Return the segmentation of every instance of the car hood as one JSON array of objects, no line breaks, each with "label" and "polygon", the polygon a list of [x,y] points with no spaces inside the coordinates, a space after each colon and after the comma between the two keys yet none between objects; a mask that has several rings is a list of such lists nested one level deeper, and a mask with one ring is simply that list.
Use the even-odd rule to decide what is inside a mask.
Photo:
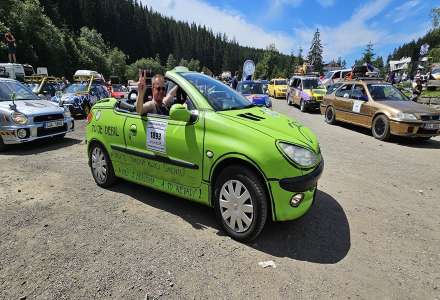
[{"label": "car hood", "polygon": [[426,113],[430,114],[435,113],[439,114],[440,112],[437,110],[426,105],[422,104],[412,101],[376,101],[379,103],[383,105],[385,105],[399,111],[407,113]]},{"label": "car hood", "polygon": [[223,111],[217,112],[226,118],[244,126],[246,126],[272,137],[276,140],[281,140],[309,148],[317,153],[319,152],[319,147],[316,135],[309,129],[298,122],[287,117],[279,113],[266,108],[256,107],[252,108],[239,110]]},{"label": "car hood", "polygon": [[322,96],[326,94],[326,90],[324,89],[305,89],[304,92],[310,96]]},{"label": "car hood", "polygon": [[[46,114],[57,113],[63,113],[65,108],[60,107],[56,104],[50,101],[44,100],[16,100],[15,103],[18,111],[26,115]],[[3,102],[0,102],[0,108],[3,109],[10,110],[9,104],[12,104],[12,101],[7,101]]]}]

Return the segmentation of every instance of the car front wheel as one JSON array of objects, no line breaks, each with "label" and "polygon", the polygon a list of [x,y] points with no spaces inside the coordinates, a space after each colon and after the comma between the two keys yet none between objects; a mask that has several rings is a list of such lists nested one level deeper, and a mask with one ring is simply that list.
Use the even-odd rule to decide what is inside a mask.
[{"label": "car front wheel", "polygon": [[300,102],[300,111],[302,112],[306,112],[307,110],[305,101],[301,99]]},{"label": "car front wheel", "polygon": [[267,202],[267,196],[263,184],[260,179],[252,170],[238,166],[233,166],[225,168],[216,180],[214,193],[215,199],[215,209],[216,215],[223,228],[232,238],[243,242],[247,242],[253,240],[261,233],[266,221],[268,212]]},{"label": "car front wheel", "polygon": [[116,178],[112,164],[112,163],[106,151],[102,145],[96,143],[91,147],[90,154],[90,165],[93,177],[95,181],[99,186],[106,188],[112,186],[116,182]]},{"label": "car front wheel", "polygon": [[384,141],[389,139],[390,135],[390,127],[388,118],[384,115],[379,115],[373,120],[372,129],[372,133],[375,138]]}]

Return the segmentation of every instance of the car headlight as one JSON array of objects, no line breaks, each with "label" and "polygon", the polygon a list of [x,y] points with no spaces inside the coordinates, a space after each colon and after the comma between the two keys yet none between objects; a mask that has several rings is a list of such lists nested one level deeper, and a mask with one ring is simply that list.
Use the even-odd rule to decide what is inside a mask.
[{"label": "car headlight", "polygon": [[314,166],[317,162],[318,160],[318,156],[313,152],[307,149],[301,147],[281,142],[278,144],[283,153],[292,160],[299,165],[303,167],[310,167]]},{"label": "car headlight", "polygon": [[28,118],[23,114],[18,112],[14,112],[12,115],[12,120],[17,124],[24,125],[28,122]]},{"label": "car headlight", "polygon": [[396,115],[397,119],[404,120],[411,120],[409,121],[417,120],[417,118],[414,114],[408,113],[404,113],[400,112]]}]

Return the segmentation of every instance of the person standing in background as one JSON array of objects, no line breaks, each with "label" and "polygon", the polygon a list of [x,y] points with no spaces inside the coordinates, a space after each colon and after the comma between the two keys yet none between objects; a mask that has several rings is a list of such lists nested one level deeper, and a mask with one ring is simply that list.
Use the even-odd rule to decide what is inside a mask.
[{"label": "person standing in background", "polygon": [[8,48],[8,54],[9,62],[12,63],[16,63],[16,42],[15,38],[9,30],[5,33],[5,38]]},{"label": "person standing in background", "polygon": [[236,90],[238,84],[238,80],[239,72],[237,71],[236,70],[235,75],[232,80],[231,85],[232,89]]}]

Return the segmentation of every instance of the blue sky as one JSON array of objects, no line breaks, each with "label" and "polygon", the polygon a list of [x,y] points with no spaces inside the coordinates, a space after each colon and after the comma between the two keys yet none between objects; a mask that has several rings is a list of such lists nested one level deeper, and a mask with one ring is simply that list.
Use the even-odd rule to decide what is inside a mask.
[{"label": "blue sky", "polygon": [[226,33],[230,38],[234,37],[240,44],[261,48],[265,47],[273,42],[279,50],[285,53],[297,53],[300,46],[307,54],[314,31],[319,27],[324,48],[324,59],[328,61],[339,56],[343,57],[350,64],[360,57],[366,44],[371,41],[377,55],[382,55],[385,60],[395,47],[424,35],[431,27],[430,12],[432,8],[440,6],[440,0],[311,0],[262,0],[256,1],[243,0],[141,0],[144,4],[165,15],[170,16],[176,19],[205,25],[215,32]]}]

